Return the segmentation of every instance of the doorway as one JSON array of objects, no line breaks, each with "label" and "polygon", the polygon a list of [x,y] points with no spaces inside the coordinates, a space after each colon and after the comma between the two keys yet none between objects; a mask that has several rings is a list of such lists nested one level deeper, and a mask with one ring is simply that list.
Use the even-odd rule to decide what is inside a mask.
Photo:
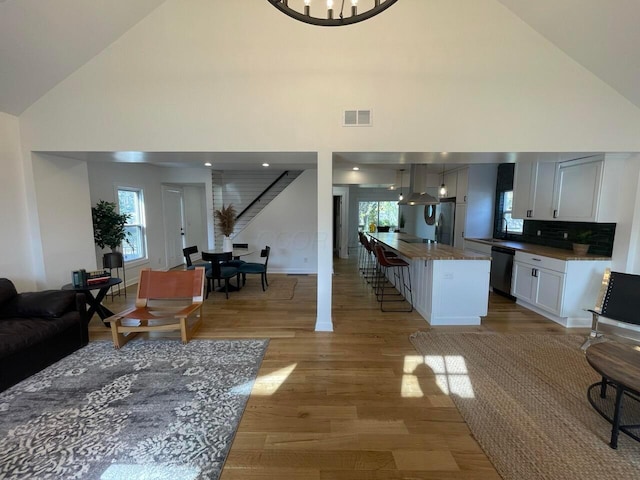
[{"label": "doorway", "polygon": [[183,190],[179,187],[163,185],[162,192],[164,215],[165,246],[166,254],[166,268],[170,269],[183,264],[184,232]]}]

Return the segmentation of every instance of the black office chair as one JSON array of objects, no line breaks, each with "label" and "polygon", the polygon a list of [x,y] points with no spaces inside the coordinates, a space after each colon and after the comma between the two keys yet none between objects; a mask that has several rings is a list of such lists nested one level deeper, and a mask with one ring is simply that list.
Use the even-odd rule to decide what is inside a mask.
[{"label": "black office chair", "polygon": [[265,282],[268,287],[267,270],[268,263],[270,252],[270,247],[266,246],[265,248],[261,250],[261,258],[265,258],[265,263],[250,262],[246,262],[238,268],[238,272],[242,274],[243,280],[243,286],[246,282],[246,274],[260,274],[261,276],[262,288],[265,292]]},{"label": "black office chair", "polygon": [[237,268],[225,264],[232,259],[232,252],[220,253],[212,253],[202,252],[202,259],[211,263],[211,269],[206,271],[207,284],[206,299],[213,288],[213,284],[214,280],[225,280],[225,291],[226,297],[228,300],[229,286],[229,278],[237,277],[239,281],[239,273]]}]

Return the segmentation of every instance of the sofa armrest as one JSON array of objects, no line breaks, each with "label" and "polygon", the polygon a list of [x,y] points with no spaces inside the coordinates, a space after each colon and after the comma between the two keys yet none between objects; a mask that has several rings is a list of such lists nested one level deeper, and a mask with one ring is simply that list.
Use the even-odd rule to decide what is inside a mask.
[{"label": "sofa armrest", "polygon": [[19,294],[4,304],[0,313],[0,317],[26,317],[55,318],[63,316],[67,312],[78,310],[78,301],[76,298],[76,292],[72,291],[54,290],[46,290],[38,292],[28,292]]}]

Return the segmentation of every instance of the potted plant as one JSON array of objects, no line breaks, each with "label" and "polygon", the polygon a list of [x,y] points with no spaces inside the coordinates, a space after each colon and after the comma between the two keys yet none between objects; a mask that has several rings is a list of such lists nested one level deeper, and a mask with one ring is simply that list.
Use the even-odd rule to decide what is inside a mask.
[{"label": "potted plant", "polygon": [[223,244],[223,252],[230,252],[233,250],[230,236],[233,232],[236,220],[236,212],[232,204],[229,204],[226,208],[223,204],[221,209],[214,211],[214,216],[217,221],[217,225],[224,237]]},{"label": "potted plant", "polygon": [[592,231],[588,230],[583,231],[579,231],[575,236],[575,241],[573,244],[573,251],[578,255],[586,255],[590,247],[589,242],[592,235]]},{"label": "potted plant", "polygon": [[124,241],[133,246],[129,239],[130,233],[126,231],[125,227],[130,215],[128,214],[120,214],[115,203],[101,200],[92,209],[92,214],[94,234],[94,240],[97,246],[101,248],[109,247],[112,251],[111,254],[105,254],[103,258],[103,267],[108,268],[118,268],[123,266],[123,262],[122,253],[117,251]]}]

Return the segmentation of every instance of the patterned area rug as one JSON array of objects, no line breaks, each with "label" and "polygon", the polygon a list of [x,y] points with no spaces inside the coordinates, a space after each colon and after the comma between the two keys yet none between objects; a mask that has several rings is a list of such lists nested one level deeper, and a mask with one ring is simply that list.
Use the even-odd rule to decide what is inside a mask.
[{"label": "patterned area rug", "polygon": [[[536,479],[607,479],[640,478],[640,443],[620,433],[618,450],[609,448],[611,425],[592,408],[587,399],[587,387],[601,379],[588,364],[580,347],[585,337],[573,335],[450,333],[416,332],[409,339],[423,358],[423,362],[432,370],[441,389],[449,393],[475,437],[502,477],[509,480]],[[637,401],[623,407],[629,413],[637,413]]]},{"label": "patterned area rug", "polygon": [[178,479],[218,479],[268,344],[268,340],[247,340],[229,341],[193,340],[185,346],[175,340],[134,340],[118,351],[110,342],[95,342],[0,394],[0,478],[5,479]]}]

